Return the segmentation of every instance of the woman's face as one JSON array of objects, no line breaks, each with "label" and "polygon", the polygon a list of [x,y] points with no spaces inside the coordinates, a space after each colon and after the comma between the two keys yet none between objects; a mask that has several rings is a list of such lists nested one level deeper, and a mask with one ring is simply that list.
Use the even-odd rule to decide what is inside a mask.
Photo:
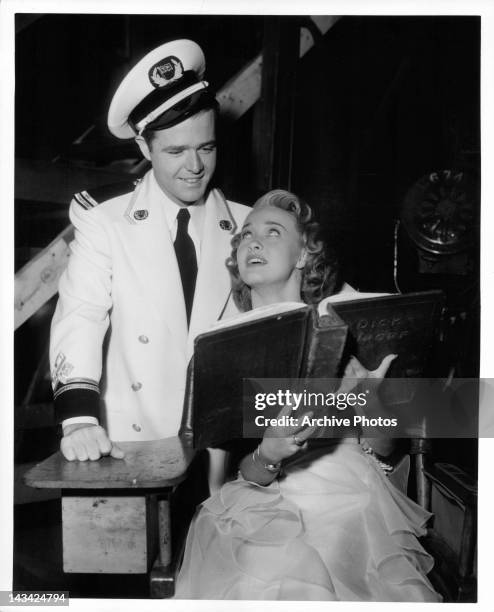
[{"label": "woman's face", "polygon": [[294,278],[296,274],[297,265],[301,266],[304,253],[303,239],[297,228],[296,220],[293,215],[281,209],[269,206],[253,210],[246,219],[241,232],[241,238],[237,252],[237,260],[240,275],[244,283],[253,289],[257,287],[275,286],[282,287]]}]

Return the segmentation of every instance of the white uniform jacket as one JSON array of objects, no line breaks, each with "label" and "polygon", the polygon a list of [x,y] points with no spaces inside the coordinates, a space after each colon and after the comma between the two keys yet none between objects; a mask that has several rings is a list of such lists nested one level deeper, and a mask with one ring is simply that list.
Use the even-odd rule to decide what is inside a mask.
[{"label": "white uniform jacket", "polygon": [[[233,202],[227,202],[218,190],[212,190],[206,201],[198,272],[190,326],[188,330],[180,275],[162,201],[163,195],[151,170],[133,191],[98,204],[86,191],[77,195],[70,205],[70,217],[75,227],[75,238],[71,245],[71,256],[59,283],[59,299],[52,323],[50,349],[53,385],[55,392],[83,394],[101,390],[100,420],[113,440],[151,440],[177,434],[181,423],[187,366],[193,351],[194,338],[209,327],[224,311],[224,316],[236,312],[230,293],[230,278],[224,262],[231,252],[231,239],[239,230],[250,208]],[[81,408],[79,415],[89,414]]]}]

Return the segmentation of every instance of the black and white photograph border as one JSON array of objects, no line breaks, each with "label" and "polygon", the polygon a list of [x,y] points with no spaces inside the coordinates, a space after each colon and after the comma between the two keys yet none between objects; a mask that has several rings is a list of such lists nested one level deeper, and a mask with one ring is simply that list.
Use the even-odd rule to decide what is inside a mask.
[{"label": "black and white photograph border", "polygon": [[[15,159],[20,149],[29,147],[28,132],[21,142],[15,128],[23,118],[17,115],[25,112],[31,128],[48,137],[52,147],[57,137],[50,136],[51,126],[46,124],[46,115],[39,115],[36,104],[40,91],[30,100],[15,100],[21,86],[24,96],[28,90],[25,83],[16,83],[16,53],[15,37],[16,13],[34,17],[40,14],[89,15],[170,15],[172,19],[179,15],[209,19],[225,15],[242,20],[270,15],[315,16],[314,24],[333,24],[339,16],[371,17],[480,17],[481,147],[481,261],[480,272],[481,312],[480,377],[494,379],[493,326],[490,314],[494,306],[494,213],[489,203],[494,196],[494,186],[490,167],[494,157],[494,62],[494,4],[488,0],[454,1],[382,1],[370,2],[365,0],[289,2],[282,3],[239,0],[233,5],[222,2],[180,2],[142,0],[138,3],[120,0],[54,2],[42,1],[3,0],[0,6],[0,33],[2,80],[1,92],[1,153],[0,158],[2,199],[1,288],[0,319],[2,323],[1,362],[2,408],[0,412],[1,449],[0,550],[0,592],[10,592],[13,584],[14,433],[15,377],[19,375],[19,366],[13,354],[14,334],[14,243],[18,241],[19,232],[14,226],[14,189]],[[494,539],[492,520],[494,501],[491,484],[494,459],[493,440],[481,437],[478,448],[478,603],[464,603],[467,609],[492,610],[491,576]],[[69,601],[73,609],[115,610],[126,609],[159,610],[228,610],[233,605],[240,610],[298,610],[302,604],[307,609],[322,610],[327,602],[281,602],[149,600],[76,599]],[[253,189],[241,169],[248,160],[232,156],[221,169],[228,196],[233,189],[233,198],[251,204],[267,182],[260,166],[248,168],[257,175],[257,190]],[[331,232],[329,214],[336,214],[338,223],[347,229],[346,235],[365,239],[354,228],[342,205],[344,198],[357,196],[343,189],[344,180],[340,175],[340,191],[326,193],[336,204],[330,212],[320,205],[318,210],[323,226]],[[411,176],[421,179],[419,162],[414,169],[408,166],[411,175],[394,176],[396,191],[391,188],[385,195],[401,202],[412,183]],[[355,604],[330,602],[337,609],[380,609],[394,604],[377,603]],[[217,90],[232,74],[218,69],[210,76]],[[94,111],[105,112],[109,104],[108,100],[94,100]],[[281,177],[286,176],[286,168],[281,161],[274,170]],[[228,177],[235,171],[241,179],[234,186]],[[160,43],[158,38],[142,48],[145,52]],[[417,603],[401,603],[403,609],[417,609]],[[351,255],[349,247],[342,238],[340,249]],[[245,45],[255,49],[255,42],[245,36]],[[70,121],[70,112],[59,116],[57,120]],[[378,255],[384,262],[388,255],[384,247]],[[56,75],[51,75],[50,86],[58,87]],[[386,280],[384,273],[378,280],[386,291]],[[309,188],[305,195],[310,202],[314,195]],[[429,152],[431,163],[441,157]],[[229,57],[229,69],[235,65],[235,57]],[[81,45],[88,45],[81,30]],[[222,46],[218,42],[214,46],[217,54]],[[398,152],[403,155],[402,163],[406,163],[406,152]],[[55,209],[50,220],[57,222]],[[55,123],[58,117],[54,114],[49,119]],[[413,137],[404,130],[402,137]],[[312,168],[314,176],[322,170]],[[323,184],[326,190],[333,189],[329,184]],[[354,279],[360,288],[362,279]]]}]

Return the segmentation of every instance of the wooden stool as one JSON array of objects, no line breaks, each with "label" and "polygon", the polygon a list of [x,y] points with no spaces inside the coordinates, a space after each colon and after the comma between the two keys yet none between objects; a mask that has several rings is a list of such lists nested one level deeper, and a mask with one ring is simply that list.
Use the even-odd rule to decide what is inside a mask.
[{"label": "wooden stool", "polygon": [[175,575],[178,568],[179,556],[171,547],[170,497],[174,487],[185,479],[188,468],[195,454],[193,449],[178,436],[155,441],[118,443],[126,454],[123,460],[104,457],[98,461],[68,462],[59,451],[33,468],[23,478],[30,487],[62,489],[63,570],[68,573],[142,574],[150,572],[150,594],[157,599],[174,595]]}]

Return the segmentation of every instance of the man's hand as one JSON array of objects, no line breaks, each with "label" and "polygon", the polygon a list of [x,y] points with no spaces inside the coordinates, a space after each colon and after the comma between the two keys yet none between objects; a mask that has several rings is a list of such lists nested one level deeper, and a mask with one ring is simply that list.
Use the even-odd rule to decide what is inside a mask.
[{"label": "man's hand", "polygon": [[98,425],[83,423],[69,425],[64,428],[64,435],[61,441],[60,448],[63,455],[69,461],[75,461],[98,460],[101,456],[110,455],[111,457],[120,459],[124,457],[124,453],[121,448],[110,440],[104,428]]}]

